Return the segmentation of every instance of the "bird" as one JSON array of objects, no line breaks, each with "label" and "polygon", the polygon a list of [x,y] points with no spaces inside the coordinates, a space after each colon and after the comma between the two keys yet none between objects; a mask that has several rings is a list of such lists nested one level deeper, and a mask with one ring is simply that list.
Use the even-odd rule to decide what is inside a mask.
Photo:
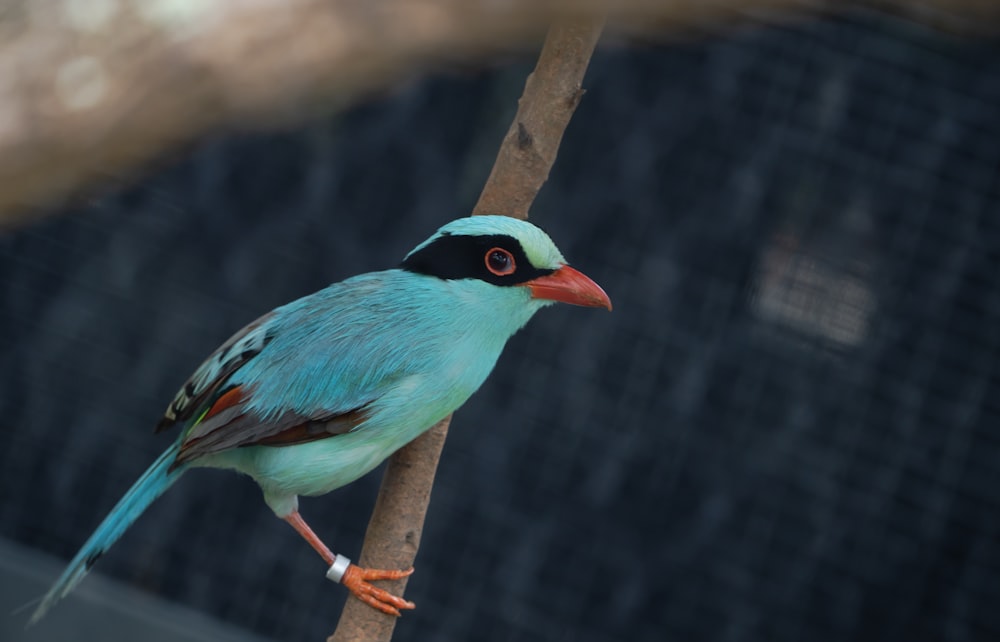
[{"label": "bird", "polygon": [[79,550],[32,614],[29,625],[37,622],[78,583],[145,510],[189,469],[201,467],[232,470],[249,476],[259,485],[268,508],[291,525],[328,564],[327,577],[373,608],[395,616],[416,605],[370,582],[407,577],[414,569],[366,569],[331,551],[298,513],[298,496],[320,496],[360,478],[396,451],[461,406],[484,383],[509,339],[542,308],[557,302],[612,310],[611,298],[591,279],[569,265],[548,235],[532,223],[500,214],[453,219],[408,253],[396,268],[359,274],[272,310],[242,328],[215,350],[183,384],[155,427],[155,433],[180,427],[180,435],[136,481]]}]

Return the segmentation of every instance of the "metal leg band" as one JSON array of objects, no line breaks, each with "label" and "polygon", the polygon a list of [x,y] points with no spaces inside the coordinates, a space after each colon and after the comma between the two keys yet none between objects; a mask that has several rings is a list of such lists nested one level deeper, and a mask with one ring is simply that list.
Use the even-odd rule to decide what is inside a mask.
[{"label": "metal leg band", "polygon": [[327,578],[336,583],[340,583],[347,569],[351,565],[351,560],[339,554],[337,554],[332,565],[330,567],[326,574]]}]

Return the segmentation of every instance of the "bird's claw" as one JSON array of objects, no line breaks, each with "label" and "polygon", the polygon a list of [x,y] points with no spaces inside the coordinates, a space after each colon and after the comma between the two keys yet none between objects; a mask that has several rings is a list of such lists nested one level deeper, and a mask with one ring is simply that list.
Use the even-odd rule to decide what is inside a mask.
[{"label": "bird's claw", "polygon": [[390,615],[401,616],[400,609],[415,609],[415,603],[394,595],[383,589],[374,586],[368,581],[389,580],[397,580],[410,576],[414,571],[413,566],[407,570],[394,570],[372,569],[361,567],[351,563],[343,575],[341,582],[353,595],[363,602],[376,609]]}]

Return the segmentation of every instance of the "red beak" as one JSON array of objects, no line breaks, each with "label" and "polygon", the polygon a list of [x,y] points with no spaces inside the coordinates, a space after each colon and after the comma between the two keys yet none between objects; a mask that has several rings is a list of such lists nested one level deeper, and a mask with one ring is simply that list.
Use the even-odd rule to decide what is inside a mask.
[{"label": "red beak", "polygon": [[523,284],[530,288],[532,298],[549,300],[589,307],[603,307],[610,311],[612,307],[609,297],[599,285],[582,273],[565,265],[552,273],[529,281]]}]

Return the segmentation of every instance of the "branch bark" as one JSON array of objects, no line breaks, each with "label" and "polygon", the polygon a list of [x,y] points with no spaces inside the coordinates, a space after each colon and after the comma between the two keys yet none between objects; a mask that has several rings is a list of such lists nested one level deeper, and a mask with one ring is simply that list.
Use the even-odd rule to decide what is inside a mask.
[{"label": "branch bark", "polygon": [[[527,219],[529,207],[550,173],[565,129],[583,94],[582,80],[603,26],[601,18],[589,18],[556,23],[549,31],[535,70],[529,75],[515,118],[502,144],[496,162],[472,214],[501,213]],[[360,565],[381,568],[406,568],[414,563],[434,477],[451,419],[450,415],[391,457],[365,538]],[[327,642],[386,641],[391,639],[397,618],[383,614],[353,598],[349,598],[335,632]],[[402,595],[406,579],[387,585],[394,593]]]}]

